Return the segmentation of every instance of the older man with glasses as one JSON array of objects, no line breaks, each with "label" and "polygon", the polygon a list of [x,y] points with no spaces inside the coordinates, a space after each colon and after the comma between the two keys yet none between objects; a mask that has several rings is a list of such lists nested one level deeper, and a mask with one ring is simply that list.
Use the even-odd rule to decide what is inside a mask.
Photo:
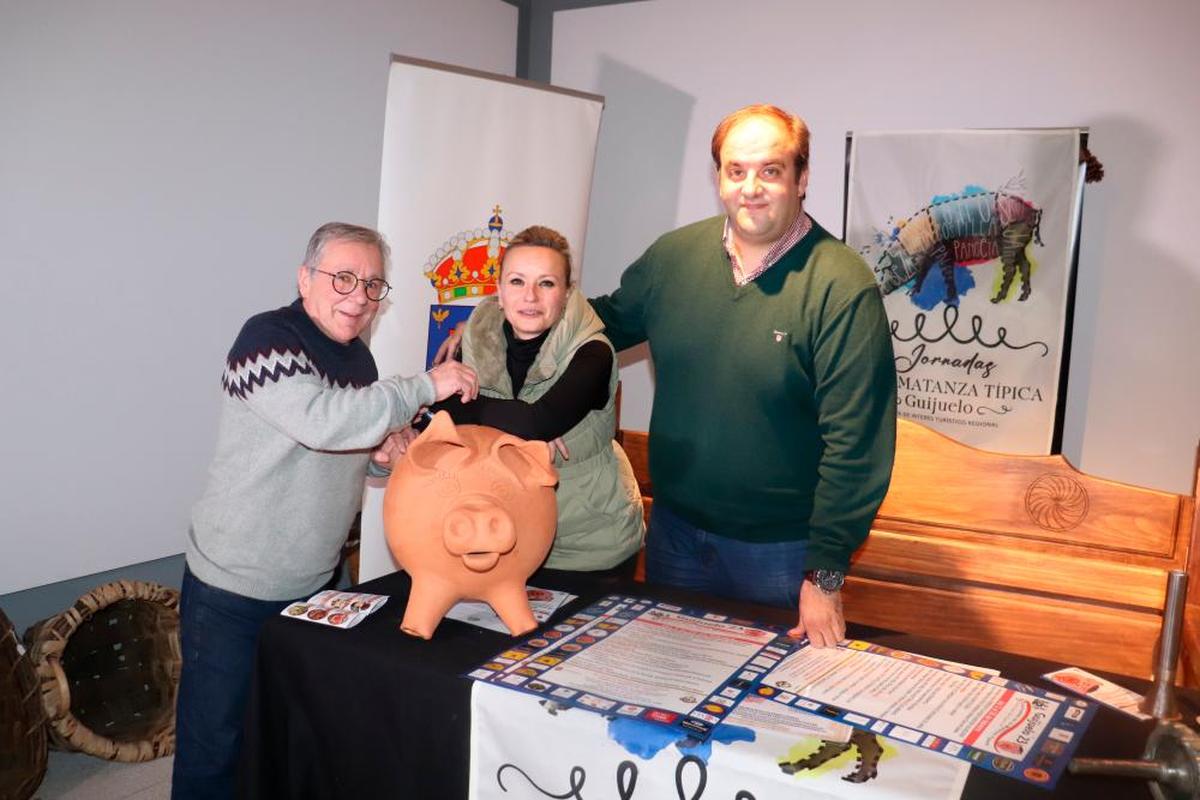
[{"label": "older man with glasses", "polygon": [[390,287],[383,277],[389,249],[378,231],[343,223],[327,223],[313,233],[297,277],[300,297],[291,305],[254,316],[243,327],[227,357],[222,380],[222,415],[207,488],[195,507],[187,547],[181,604],[182,672],[177,705],[173,798],[232,797],[245,703],[259,628],[266,619],[331,583],[340,551],[360,502],[371,453],[390,432],[405,425],[422,406],[458,393],[465,402],[477,395],[475,372],[458,362],[448,362],[418,376],[379,378],[374,360],[362,338]]}]

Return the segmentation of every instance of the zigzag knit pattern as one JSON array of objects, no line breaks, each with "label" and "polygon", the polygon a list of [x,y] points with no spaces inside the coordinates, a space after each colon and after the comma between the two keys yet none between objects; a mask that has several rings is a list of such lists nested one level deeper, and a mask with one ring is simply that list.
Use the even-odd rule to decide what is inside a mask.
[{"label": "zigzag knit pattern", "polygon": [[230,358],[222,375],[222,387],[231,396],[243,399],[257,387],[263,386],[267,381],[276,382],[285,377],[291,377],[297,374],[321,374],[312,365],[306,353],[302,352],[272,350],[266,353],[256,353],[239,362]]},{"label": "zigzag knit pattern", "polygon": [[232,398],[243,400],[256,389],[300,375],[316,375],[327,387],[358,388],[370,385],[378,379],[375,363],[365,343],[360,338],[344,344],[333,341],[321,331],[304,310],[301,301],[297,300],[289,306],[256,315],[247,321],[227,355],[221,382],[223,390]]}]

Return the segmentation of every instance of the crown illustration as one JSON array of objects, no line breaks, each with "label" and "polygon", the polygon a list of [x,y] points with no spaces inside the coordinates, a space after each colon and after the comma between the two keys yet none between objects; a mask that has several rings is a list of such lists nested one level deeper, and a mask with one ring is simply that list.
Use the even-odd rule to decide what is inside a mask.
[{"label": "crown illustration", "polygon": [[439,302],[445,303],[457,300],[482,297],[496,293],[501,258],[512,235],[504,233],[500,206],[496,205],[485,229],[463,231],[448,239],[424,264],[424,274],[438,293]]}]

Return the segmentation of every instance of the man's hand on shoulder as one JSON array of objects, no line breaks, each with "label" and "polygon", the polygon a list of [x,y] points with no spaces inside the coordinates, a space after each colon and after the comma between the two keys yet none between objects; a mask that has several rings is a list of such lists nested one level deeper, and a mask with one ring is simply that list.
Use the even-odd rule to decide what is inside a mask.
[{"label": "man's hand on shoulder", "polygon": [[817,647],[834,646],[845,638],[845,624],[840,590],[827,594],[809,580],[802,580],[799,604],[799,621],[797,626],[788,632],[790,637],[799,638],[807,634],[812,644]]},{"label": "man's hand on shoulder", "polygon": [[428,373],[433,380],[435,392],[435,400],[443,400],[455,394],[460,394],[462,403],[469,402],[477,396],[478,390],[478,383],[475,371],[471,368],[457,361],[449,360],[435,366]]},{"label": "man's hand on shoulder", "polygon": [[453,359],[457,358],[460,352],[462,335],[461,330],[455,329],[447,338],[442,341],[435,353],[432,363],[436,366]]},{"label": "man's hand on shoulder", "polygon": [[569,451],[565,443],[564,439],[560,436],[548,442],[551,462],[554,461],[556,452],[565,461],[570,459]]}]

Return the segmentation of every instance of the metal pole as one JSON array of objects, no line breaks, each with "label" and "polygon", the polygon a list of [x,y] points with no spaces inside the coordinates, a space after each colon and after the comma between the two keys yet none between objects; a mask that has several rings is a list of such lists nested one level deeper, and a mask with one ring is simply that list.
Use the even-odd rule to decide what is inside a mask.
[{"label": "metal pole", "polygon": [[1158,645],[1158,655],[1155,671],[1154,684],[1138,706],[1140,710],[1161,720],[1173,720],[1181,717],[1175,698],[1175,677],[1179,653],[1188,580],[1187,571],[1174,570],[1169,573],[1163,616],[1163,622]]}]

